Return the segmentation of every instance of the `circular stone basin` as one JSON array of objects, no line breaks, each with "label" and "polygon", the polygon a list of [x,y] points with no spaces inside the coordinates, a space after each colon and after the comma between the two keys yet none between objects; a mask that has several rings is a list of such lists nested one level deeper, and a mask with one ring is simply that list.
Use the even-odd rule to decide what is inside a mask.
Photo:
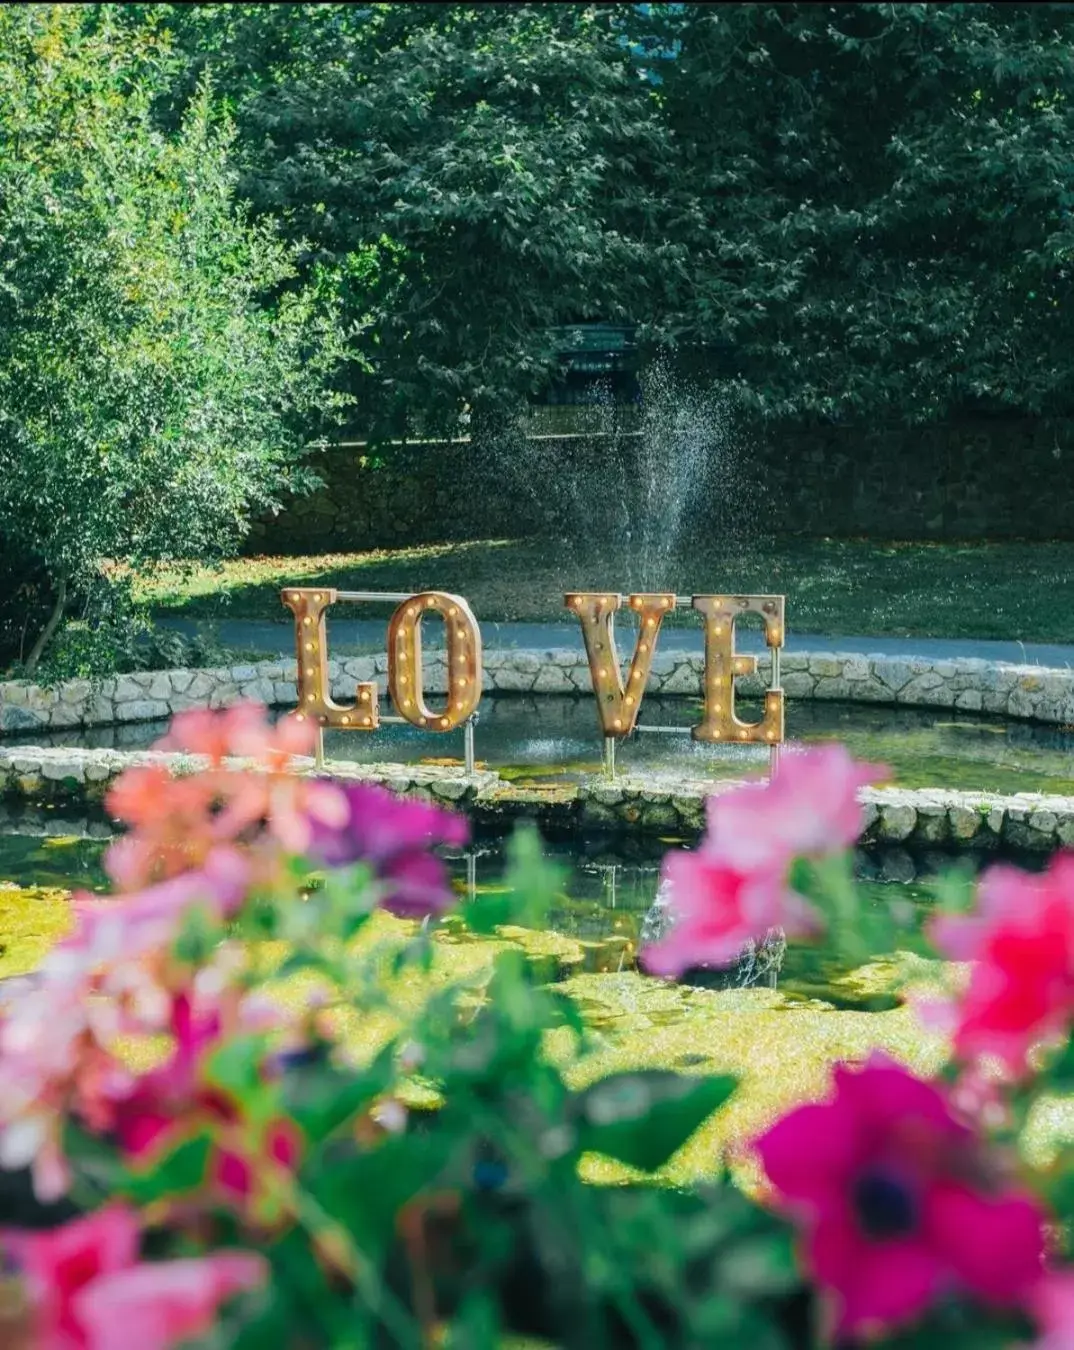
[{"label": "circular stone basin", "polygon": [[[895,786],[948,788],[1002,794],[1033,792],[1074,795],[1074,733],[1055,727],[960,712],[788,700],[786,718],[787,740],[808,743],[840,741],[858,758],[890,766]],[[487,697],[482,704],[475,732],[477,760],[516,782],[570,782],[601,773],[602,742],[592,698],[556,695]],[[767,770],[767,747],[719,747],[693,742],[688,727],[698,719],[698,705],[689,698],[646,698],[642,711],[642,725],[677,726],[683,734],[637,734],[617,746],[617,766],[625,773],[641,771],[649,778],[738,778]],[[327,732],[325,743],[327,757],[366,763],[462,763],[463,733],[429,734],[408,726],[384,726],[375,733]],[[39,733],[21,738],[5,737],[4,743],[130,749],[147,748],[167,730],[166,722],[153,722]],[[759,716],[759,707],[743,700],[738,705],[743,721]]]}]

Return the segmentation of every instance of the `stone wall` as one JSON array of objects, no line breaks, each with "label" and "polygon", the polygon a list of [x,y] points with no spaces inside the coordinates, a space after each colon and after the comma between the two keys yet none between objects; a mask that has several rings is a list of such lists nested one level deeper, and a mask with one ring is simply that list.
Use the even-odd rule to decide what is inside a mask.
[{"label": "stone wall", "polygon": [[[906,659],[879,655],[795,653],[782,657],[782,684],[788,699],[828,700],[979,711],[1056,725],[1074,724],[1074,671],[998,664],[981,660]],[[136,673],[102,681],[95,686],[79,679],[48,689],[23,681],[0,683],[0,732],[16,733],[158,720],[190,707],[221,707],[248,698],[279,708],[295,705],[295,661],[279,660],[214,669]],[[490,650],[484,654],[484,690],[486,694],[575,694],[592,698],[588,665],[580,649],[549,651]],[[657,695],[699,696],[703,658],[688,653],[662,652],[655,656],[647,693]],[[342,702],[353,701],[355,683],[375,679],[382,694],[386,693],[386,654],[328,661],[334,698]],[[442,654],[429,653],[424,664],[428,692],[444,692],[445,668]],[[762,681],[755,677],[737,681],[742,696],[761,693]]]},{"label": "stone wall", "polygon": [[[610,783],[598,778],[575,785],[534,786],[507,782],[488,769],[468,775],[458,767],[406,765],[359,765],[334,761],[330,771],[338,779],[379,783],[395,791],[463,809],[481,826],[508,828],[521,819],[534,819],[551,834],[623,833],[667,839],[695,840],[703,830],[706,799],[738,784],[685,778],[672,784],[631,774]],[[1045,853],[1074,844],[1074,798],[1036,794],[1000,795],[941,790],[867,788],[860,791],[865,827],[860,842],[902,846],[905,850],[929,850]],[[162,764],[181,774],[206,766],[202,757],[152,752],[26,747],[0,750],[0,797],[11,805],[100,803],[110,782],[134,765]],[[301,772],[314,772],[313,760],[298,761]]]},{"label": "stone wall", "polygon": [[[896,539],[1074,539],[1071,485],[1074,439],[1071,423],[1042,421],[981,420],[925,427],[770,429],[738,437],[730,450],[736,497],[754,520],[762,517],[773,534]],[[377,468],[364,446],[336,447],[316,461],[327,487],[255,526],[247,547],[250,552],[299,553],[556,533],[565,517],[556,484],[566,477],[565,491],[603,471],[609,482],[622,471],[608,439],[527,444],[524,458],[537,490],[523,491],[517,481],[519,454],[508,445],[492,455],[463,440],[389,447]],[[721,468],[724,491],[711,491],[688,528],[712,529],[717,511],[725,511],[728,467]],[[618,456],[630,456],[634,442],[625,439]]]}]

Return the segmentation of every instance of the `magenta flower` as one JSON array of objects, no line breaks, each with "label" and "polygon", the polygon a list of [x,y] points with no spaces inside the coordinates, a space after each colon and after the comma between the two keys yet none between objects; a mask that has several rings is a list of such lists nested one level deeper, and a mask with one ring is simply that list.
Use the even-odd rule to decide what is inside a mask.
[{"label": "magenta flower", "polygon": [[839,1333],[854,1333],[911,1321],[945,1293],[969,1294],[992,1306],[1027,1306],[1043,1274],[1044,1214],[1033,1197],[1003,1185],[989,1167],[976,1135],[954,1115],[942,1090],[876,1054],[863,1068],[835,1067],[835,1095],[826,1103],[805,1105],[790,1112],[758,1140],[756,1147],[779,1201],[802,1225],[806,1260],[817,1283],[833,1298]]},{"label": "magenta flower", "polygon": [[774,780],[763,784],[751,784],[708,798],[708,832],[703,849],[745,871],[788,865],[794,858],[842,851],[855,843],[862,829],[862,811],[857,799],[858,789],[889,775],[886,766],[856,762],[841,744],[828,744],[784,756]]},{"label": "magenta flower", "polygon": [[325,865],[336,867],[361,862],[369,864],[384,890],[381,906],[400,917],[417,918],[443,911],[453,902],[445,864],[431,850],[435,844],[463,845],[470,834],[466,818],[427,803],[402,799],[375,785],[355,784],[344,788],[349,814],[342,827],[332,828],[315,820],[310,855]]},{"label": "magenta flower", "polygon": [[235,1294],[260,1286],[267,1277],[267,1264],[259,1255],[229,1250],[202,1258],[138,1264],[139,1228],[137,1217],[127,1208],[112,1206],[48,1232],[0,1231],[0,1246],[13,1261],[26,1284],[34,1308],[35,1350],[166,1350],[210,1330],[220,1305]]},{"label": "magenta flower", "polygon": [[666,855],[661,878],[675,918],[669,931],[656,943],[646,946],[641,953],[642,964],[652,975],[679,976],[688,969],[702,965],[723,966],[732,963],[750,942],[762,939],[770,930],[782,928],[789,936],[806,936],[818,931],[817,917],[805,901],[786,887],[782,873],[770,869],[746,874],[703,852],[674,851]]},{"label": "magenta flower", "polygon": [[1025,1070],[1027,1053],[1036,1042],[1065,1033],[1074,1014],[1074,854],[1056,855],[1045,874],[1032,875],[1006,864],[989,868],[979,885],[977,911],[970,915],[939,915],[930,924],[930,936],[941,953],[953,960],[974,962],[968,988],[955,1007],[954,1041],[957,1052],[966,1057],[994,1055],[1016,1074]]},{"label": "magenta flower", "polygon": [[213,1138],[206,1177],[217,1197],[243,1212],[268,1200],[281,1181],[289,1181],[300,1161],[304,1142],[296,1124],[281,1116],[255,1122],[247,1118],[239,1102],[206,1082],[203,1072],[207,1055],[218,1047],[227,1032],[219,1008],[197,1011],[186,994],[174,999],[170,1028],[174,1039],[173,1053],[165,1063],[136,1080],[131,1090],[113,1104],[115,1137],[122,1152],[136,1164],[151,1163],[156,1154],[174,1147],[192,1132],[205,1131]]}]

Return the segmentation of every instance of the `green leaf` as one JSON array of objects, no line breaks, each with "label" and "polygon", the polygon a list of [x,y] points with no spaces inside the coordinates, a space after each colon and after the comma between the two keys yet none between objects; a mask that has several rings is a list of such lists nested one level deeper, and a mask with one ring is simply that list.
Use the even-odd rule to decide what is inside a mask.
[{"label": "green leaf", "polygon": [[610,1076],[572,1098],[571,1107],[579,1128],[579,1145],[582,1150],[602,1153],[643,1171],[653,1171],[665,1164],[715,1110],[725,1103],[738,1085],[733,1076],[695,1077],[657,1070],[648,1070]]},{"label": "green leaf", "polygon": [[203,1184],[213,1141],[207,1133],[202,1132],[183,1140],[174,1148],[139,1170],[128,1170],[119,1191],[136,1204],[146,1205],[156,1200],[186,1194],[197,1189]]}]

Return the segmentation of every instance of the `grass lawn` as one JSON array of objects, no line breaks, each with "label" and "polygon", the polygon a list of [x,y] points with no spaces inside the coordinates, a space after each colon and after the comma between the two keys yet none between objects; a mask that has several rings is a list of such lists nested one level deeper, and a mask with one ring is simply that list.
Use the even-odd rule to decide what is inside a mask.
[{"label": "grass lawn", "polygon": [[568,546],[532,540],[486,540],[364,552],[241,558],[216,568],[164,569],[138,580],[137,593],[157,614],[207,619],[289,618],[278,597],[284,584],[329,585],[342,589],[447,590],[466,596],[480,621],[565,620],[562,593],[572,589],[638,590],[672,588],[679,592],[785,593],[789,624],[799,631],[831,634],[983,638],[1074,643],[1074,542],[955,545],[838,540],[787,540],[745,550],[696,550],[691,559],[670,563],[659,579],[637,576],[630,560],[601,553],[599,561],[576,556]]}]

